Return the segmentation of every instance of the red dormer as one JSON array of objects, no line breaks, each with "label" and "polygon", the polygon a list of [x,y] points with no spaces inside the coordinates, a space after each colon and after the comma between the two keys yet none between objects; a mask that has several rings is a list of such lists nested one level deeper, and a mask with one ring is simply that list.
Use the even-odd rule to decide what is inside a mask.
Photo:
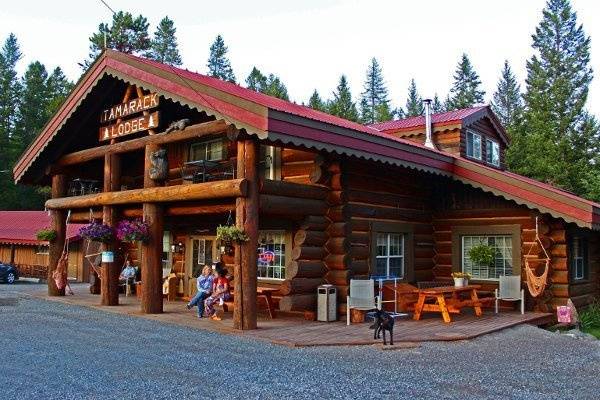
[{"label": "red dormer", "polygon": [[[509,142],[506,132],[496,116],[488,105],[456,110],[431,115],[431,138],[434,147],[440,150],[504,170],[504,155]],[[426,140],[426,116],[418,116],[399,120],[388,121],[374,124],[369,126],[380,131],[425,144]]]}]

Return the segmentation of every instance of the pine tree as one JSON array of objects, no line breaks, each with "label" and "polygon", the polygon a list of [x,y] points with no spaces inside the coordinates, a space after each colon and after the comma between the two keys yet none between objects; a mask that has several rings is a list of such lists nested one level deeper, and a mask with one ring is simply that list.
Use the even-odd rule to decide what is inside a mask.
[{"label": "pine tree", "polygon": [[86,69],[92,64],[105,47],[105,37],[106,39],[106,47],[115,50],[126,53],[140,55],[147,55],[151,47],[151,40],[148,33],[149,24],[146,18],[140,15],[134,18],[132,14],[128,12],[119,11],[113,15],[111,27],[106,23],[101,23],[98,28],[98,31],[89,38],[90,42],[90,49],[89,58],[83,64],[83,68]]},{"label": "pine tree", "polygon": [[[14,129],[17,117],[17,112],[19,105],[21,86],[17,76],[16,68],[17,62],[21,59],[22,55],[16,36],[11,33],[6,40],[0,52],[0,164],[4,170],[10,163],[10,138],[14,132]],[[5,178],[6,174],[1,176]]]},{"label": "pine tree", "polygon": [[468,57],[464,52],[457,66],[454,76],[454,82],[450,92],[449,102],[446,109],[451,110],[471,107],[476,104],[483,103],[485,92],[481,87],[481,82]]},{"label": "pine tree", "polygon": [[174,26],[174,21],[165,16],[160,22],[156,29],[151,45],[151,49],[148,57],[162,63],[177,66],[182,65],[182,60],[178,48],[176,36],[176,29]]},{"label": "pine tree", "polygon": [[322,99],[319,94],[317,90],[315,89],[308,102],[308,106],[313,109],[325,112],[327,112],[327,105]]},{"label": "pine tree", "polygon": [[281,82],[280,78],[273,74],[269,74],[266,79],[265,89],[262,92],[265,94],[285,100],[289,101],[288,91],[285,85]]},{"label": "pine tree", "polygon": [[246,79],[246,87],[252,90],[259,92],[263,92],[267,84],[267,78],[258,68],[254,67]]},{"label": "pine tree", "polygon": [[424,112],[423,101],[417,90],[416,83],[412,78],[408,90],[408,95],[405,110],[406,117],[410,117],[423,115]]},{"label": "pine tree", "polygon": [[592,196],[597,201],[600,172],[597,158],[599,131],[598,123],[584,108],[593,74],[590,65],[590,40],[577,21],[577,16],[567,0],[548,0],[541,21],[532,37],[535,53],[527,63],[526,91],[524,95],[525,110],[523,114],[523,122],[513,136],[513,142],[507,154],[507,164],[512,170],[539,180],[548,182],[578,194]]},{"label": "pine tree", "polygon": [[345,75],[341,75],[338,85],[335,92],[333,92],[333,99],[329,105],[329,113],[336,116],[357,122],[359,117],[356,105],[352,100],[350,89]]},{"label": "pine tree", "polygon": [[220,33],[210,47],[210,55],[207,64],[208,70],[208,74],[219,79],[235,83],[236,79],[229,60],[227,56],[228,49]]},{"label": "pine tree", "polygon": [[511,134],[515,130],[523,111],[523,104],[519,85],[515,76],[511,69],[506,59],[501,73],[501,77],[497,85],[497,89],[493,96],[491,106],[494,112],[498,117],[507,131]]},{"label": "pine tree", "polygon": [[48,106],[48,114],[51,116],[56,112],[73,88],[74,84],[67,79],[60,67],[56,67],[48,78],[47,85],[50,98]]},{"label": "pine tree", "polygon": [[441,113],[445,111],[445,107],[444,106],[441,102],[439,98],[437,93],[436,92],[432,101],[431,108],[433,113]]},{"label": "pine tree", "polygon": [[361,122],[365,124],[371,124],[377,122],[385,121],[391,119],[392,112],[389,105],[388,92],[384,81],[381,67],[375,58],[372,58],[371,62],[367,70],[364,86],[364,90],[361,96],[360,105],[361,110],[360,117]]}]

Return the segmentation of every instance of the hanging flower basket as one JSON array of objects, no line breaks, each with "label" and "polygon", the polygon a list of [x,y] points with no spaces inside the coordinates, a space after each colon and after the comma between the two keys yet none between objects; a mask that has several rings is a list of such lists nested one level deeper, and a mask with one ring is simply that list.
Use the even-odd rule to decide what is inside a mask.
[{"label": "hanging flower basket", "polygon": [[109,226],[101,223],[93,222],[92,223],[83,227],[79,231],[79,236],[83,238],[88,240],[97,242],[106,243],[111,242],[114,236],[113,229]]},{"label": "hanging flower basket", "polygon": [[250,239],[245,232],[234,225],[219,225],[216,231],[217,235],[217,239],[221,240],[227,244],[236,243],[241,243],[246,242]]},{"label": "hanging flower basket", "polygon": [[54,230],[49,228],[44,228],[37,231],[36,236],[37,240],[42,241],[46,241],[50,242],[56,239],[58,233]]},{"label": "hanging flower basket", "polygon": [[123,242],[147,242],[149,239],[149,225],[145,222],[139,219],[134,220],[124,220],[120,221],[117,227],[117,239]]}]

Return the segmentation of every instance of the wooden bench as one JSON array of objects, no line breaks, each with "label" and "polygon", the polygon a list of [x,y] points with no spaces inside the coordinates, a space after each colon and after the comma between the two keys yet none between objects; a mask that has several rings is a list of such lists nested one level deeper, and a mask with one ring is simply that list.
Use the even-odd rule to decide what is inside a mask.
[{"label": "wooden bench", "polygon": [[[270,317],[272,319],[276,318],[276,312],[272,296],[272,294],[278,290],[277,288],[267,287],[257,287],[257,297],[265,299],[267,310]],[[224,302],[223,307],[223,311],[227,312],[234,309],[234,303],[233,299],[235,294],[231,291],[231,297],[229,301]]]}]

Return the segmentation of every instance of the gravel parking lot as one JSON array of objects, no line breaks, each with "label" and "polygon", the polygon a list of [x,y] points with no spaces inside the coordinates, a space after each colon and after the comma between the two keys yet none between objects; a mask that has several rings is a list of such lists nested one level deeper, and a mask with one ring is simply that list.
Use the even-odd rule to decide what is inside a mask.
[{"label": "gravel parking lot", "polygon": [[294,349],[131,317],[31,298],[25,293],[28,285],[0,286],[0,399],[134,399],[149,398],[180,399],[203,398],[279,398],[360,398],[517,399],[558,398],[599,399],[600,341],[570,338],[528,326],[510,329],[467,342],[427,343],[418,348],[384,352],[374,347],[347,347]]}]

